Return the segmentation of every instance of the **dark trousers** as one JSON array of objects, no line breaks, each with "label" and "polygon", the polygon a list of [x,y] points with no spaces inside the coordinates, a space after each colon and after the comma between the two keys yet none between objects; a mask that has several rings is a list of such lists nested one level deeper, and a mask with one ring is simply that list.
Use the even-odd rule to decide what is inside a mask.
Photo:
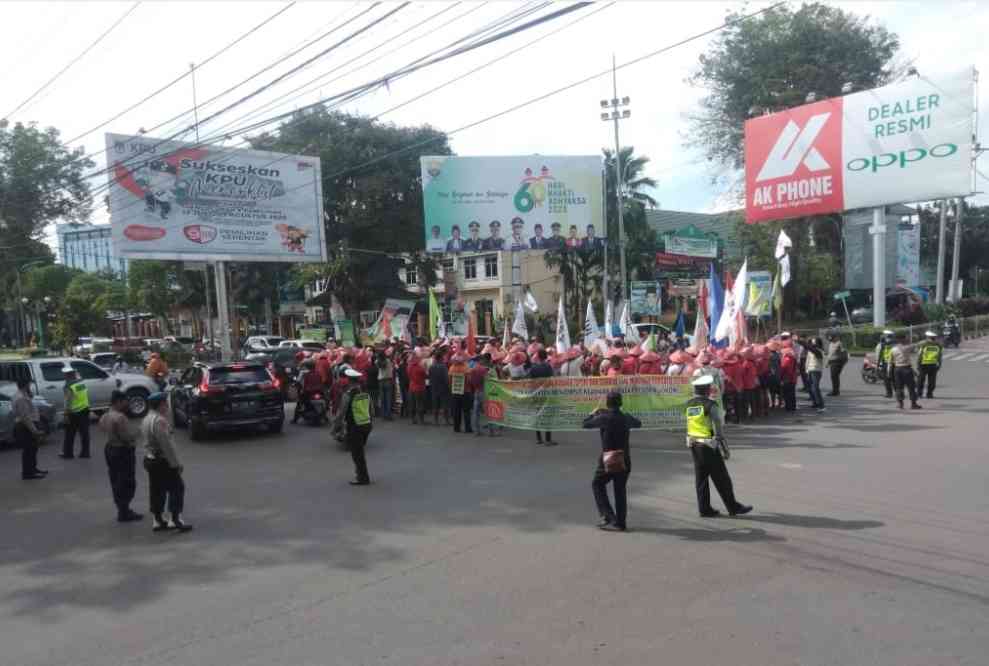
[{"label": "dark trousers", "polygon": [[796,383],[781,383],[781,390],[785,411],[791,412],[796,411]]},{"label": "dark trousers", "polygon": [[[626,472],[612,474],[605,471],[602,458],[600,459],[592,481],[592,488],[595,500],[600,516],[616,526],[624,528],[626,524],[627,510],[627,483],[630,472],[630,460],[626,454]],[[608,482],[612,483],[615,500],[614,511],[608,496],[607,487]]]},{"label": "dark trousers", "polygon": [[920,365],[919,378],[916,391],[919,396],[925,393],[925,382],[926,384],[926,398],[933,398],[933,394],[935,390],[938,371],[937,365]]},{"label": "dark trousers", "polygon": [[144,466],[147,471],[149,480],[150,512],[157,517],[163,513],[167,502],[168,509],[173,517],[181,513],[184,508],[184,500],[185,488],[183,480],[179,471],[169,465],[168,461],[164,459],[144,459]]},{"label": "dark trousers", "polygon": [[886,393],[886,397],[892,398],[894,394],[893,388],[894,388],[894,369],[886,365],[883,376]]},{"label": "dark trousers", "polygon": [[543,442],[543,435],[545,435],[545,442],[552,442],[552,431],[542,431],[536,430],[537,440],[538,444]]},{"label": "dark trousers", "polygon": [[829,364],[831,381],[831,393],[836,396],[840,394],[840,376],[845,364],[840,362],[834,362]]},{"label": "dark trousers", "polygon": [[743,393],[739,391],[732,391],[724,394],[723,401],[723,406],[727,415],[729,410],[729,406],[731,406],[734,417],[734,423],[739,423],[741,419],[741,412],[743,408],[744,398]]},{"label": "dark trousers", "polygon": [[450,399],[451,395],[447,392],[433,389],[432,394],[432,407],[434,419],[434,423],[438,424],[441,412],[445,422],[448,426],[450,423]]},{"label": "dark trousers", "polygon": [[810,395],[811,398],[815,407],[819,409],[824,409],[825,405],[821,391],[820,384],[822,376],[822,372],[818,370],[807,372],[809,381]]},{"label": "dark trousers", "polygon": [[712,512],[713,508],[710,502],[710,491],[708,479],[712,481],[727,510],[733,512],[739,505],[734,495],[732,481],[720,452],[708,446],[701,444],[695,444],[691,448],[694,465],[696,492],[699,512],[703,514]]},{"label": "dark trousers", "polygon": [[106,444],[104,451],[113,498],[118,511],[122,515],[129,512],[131,503],[136,493],[136,455],[134,447],[118,446],[113,446]]},{"label": "dark trousers", "polygon": [[413,392],[409,393],[409,412],[412,419],[412,423],[420,422],[425,423],[425,416],[428,400],[428,394],[424,391],[422,392]]},{"label": "dark trousers", "polygon": [[453,418],[454,432],[461,432],[461,425],[463,424],[465,432],[469,433],[473,432],[471,425],[471,413],[473,405],[473,393],[466,393],[462,395],[452,395],[451,400],[451,409]]},{"label": "dark trousers", "polygon": [[74,457],[74,442],[76,433],[79,433],[81,443],[80,456],[90,456],[90,435],[89,431],[90,421],[90,411],[86,409],[79,412],[67,412],[62,456],[69,457]]},{"label": "dark trousers", "polygon": [[34,436],[28,428],[22,424],[18,423],[14,429],[14,438],[16,445],[21,447],[22,477],[26,477],[34,474],[37,470],[37,453],[38,447],[37,442]]},{"label": "dark trousers", "polygon": [[746,409],[745,418],[754,419],[759,415],[759,389],[747,389],[744,391],[745,409]]},{"label": "dark trousers", "polygon": [[355,476],[357,481],[364,482],[370,482],[365,455],[365,449],[367,440],[370,433],[366,430],[356,429],[352,429],[347,435],[346,441],[351,454],[355,469]]},{"label": "dark trousers", "polygon": [[909,367],[897,367],[894,372],[895,376],[896,399],[902,405],[905,397],[904,392],[905,387],[909,389],[910,400],[912,404],[916,404],[917,400],[917,393],[913,369]]}]

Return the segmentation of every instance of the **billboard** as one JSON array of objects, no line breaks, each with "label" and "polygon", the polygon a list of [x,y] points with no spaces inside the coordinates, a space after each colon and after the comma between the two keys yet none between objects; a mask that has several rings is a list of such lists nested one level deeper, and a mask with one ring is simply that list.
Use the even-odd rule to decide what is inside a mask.
[{"label": "billboard", "polygon": [[657,281],[631,281],[629,290],[631,311],[632,315],[657,317],[661,315],[662,295],[661,284]]},{"label": "billboard", "polygon": [[747,271],[748,291],[749,291],[745,306],[745,315],[758,317],[767,316],[771,313],[771,304],[773,276],[767,271]]},{"label": "billboard", "polygon": [[972,67],[960,72],[935,78],[913,77],[896,84],[826,100],[751,119],[745,125],[746,220],[750,223],[907,202],[969,195],[972,191],[973,116],[974,74]]},{"label": "billboard", "polygon": [[110,206],[113,244],[117,256],[135,259],[291,262],[321,262],[326,260],[319,158],[151,139],[146,136],[106,135],[107,159],[110,170]]},{"label": "billboard", "polygon": [[598,156],[533,156],[471,157],[425,156],[421,158],[426,250],[430,252],[468,252],[502,250],[527,250],[604,248],[602,159]]}]

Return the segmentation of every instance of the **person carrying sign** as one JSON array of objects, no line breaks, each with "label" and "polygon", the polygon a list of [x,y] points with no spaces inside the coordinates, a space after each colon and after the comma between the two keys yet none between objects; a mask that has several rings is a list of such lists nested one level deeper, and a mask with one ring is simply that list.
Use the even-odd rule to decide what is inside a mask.
[{"label": "person carrying sign", "polygon": [[471,412],[473,404],[473,392],[468,392],[467,387],[469,369],[464,354],[458,353],[452,357],[449,369],[449,378],[451,397],[451,408],[453,420],[453,430],[457,433],[461,432],[461,424],[464,423],[464,432],[469,433],[473,432],[471,425]]},{"label": "person carrying sign", "polygon": [[355,479],[350,481],[350,485],[370,485],[370,480],[365,455],[365,448],[368,437],[372,429],[371,402],[369,394],[363,390],[359,382],[362,373],[348,367],[343,373],[348,382],[341,399],[341,406],[337,416],[338,422],[337,427],[343,431],[344,440],[351,453],[355,468]]},{"label": "person carrying sign", "polygon": [[936,387],[937,375],[942,365],[942,347],[937,341],[937,335],[932,331],[926,331],[925,340],[918,349],[918,370],[917,395],[918,399],[925,394],[925,383],[926,385],[926,398],[932,399]]}]

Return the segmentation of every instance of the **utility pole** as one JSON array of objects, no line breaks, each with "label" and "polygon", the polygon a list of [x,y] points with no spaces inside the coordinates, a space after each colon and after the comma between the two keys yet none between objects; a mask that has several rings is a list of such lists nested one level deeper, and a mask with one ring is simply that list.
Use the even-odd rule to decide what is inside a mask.
[{"label": "utility pole", "polygon": [[873,209],[873,223],[869,230],[873,240],[873,324],[875,328],[883,328],[886,323],[886,304],[885,300],[886,284],[886,232],[885,207],[881,206]]},{"label": "utility pole", "polygon": [[940,215],[938,245],[936,288],[936,303],[943,306],[944,300],[944,270],[945,250],[947,219],[947,200],[940,200]]},{"label": "utility pole", "polygon": [[956,206],[953,254],[952,276],[950,284],[951,300],[954,303],[961,299],[961,290],[959,287],[959,271],[962,230],[963,209],[964,205],[964,198],[958,198]]},{"label": "utility pole", "polygon": [[615,181],[618,230],[618,241],[620,264],[620,292],[622,300],[626,300],[627,276],[625,249],[625,238],[623,222],[623,171],[620,154],[621,146],[619,136],[619,121],[630,117],[631,113],[629,109],[619,110],[631,104],[628,96],[619,99],[617,89],[617,69],[615,56],[613,54],[613,97],[609,100],[601,100],[600,104],[602,109],[610,109],[610,112],[601,112],[601,121],[613,121],[615,141]]}]

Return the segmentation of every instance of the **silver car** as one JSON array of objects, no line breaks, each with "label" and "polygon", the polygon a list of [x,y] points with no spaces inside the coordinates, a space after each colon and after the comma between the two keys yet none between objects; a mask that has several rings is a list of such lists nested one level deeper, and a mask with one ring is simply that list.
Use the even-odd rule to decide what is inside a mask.
[{"label": "silver car", "polygon": [[[12,406],[13,400],[17,392],[16,384],[12,382],[1,382],[0,387],[0,444],[12,444],[14,440],[14,420]],[[42,432],[49,433],[55,428],[56,418],[56,411],[54,405],[41,396],[33,396],[33,402],[39,418],[37,425]]]}]

